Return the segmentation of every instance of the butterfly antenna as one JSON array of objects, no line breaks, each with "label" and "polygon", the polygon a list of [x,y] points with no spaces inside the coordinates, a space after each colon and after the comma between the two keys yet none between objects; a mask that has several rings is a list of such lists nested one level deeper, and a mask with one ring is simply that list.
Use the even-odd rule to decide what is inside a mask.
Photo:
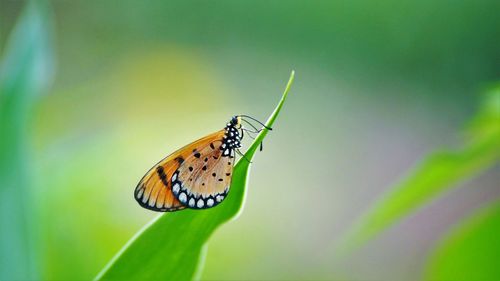
[{"label": "butterfly antenna", "polygon": [[254,131],[250,131],[246,129],[247,132],[259,133],[261,130],[258,129],[252,124],[248,121],[244,119],[240,119],[249,125],[254,129],[256,130]]},{"label": "butterfly antenna", "polygon": [[250,116],[246,115],[238,115],[241,117],[249,118],[263,126],[265,128],[269,130],[272,130],[272,128],[267,126],[260,121]]},{"label": "butterfly antenna", "polygon": [[251,163],[252,163],[244,154],[243,155],[239,149],[236,149],[235,151],[248,162]]}]

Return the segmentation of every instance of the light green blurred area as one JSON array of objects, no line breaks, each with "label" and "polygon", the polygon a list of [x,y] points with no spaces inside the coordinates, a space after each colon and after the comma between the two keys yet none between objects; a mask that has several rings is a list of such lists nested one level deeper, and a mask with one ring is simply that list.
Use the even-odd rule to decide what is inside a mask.
[{"label": "light green blurred area", "polygon": [[[264,151],[254,158],[246,205],[241,217],[218,230],[209,243],[203,279],[248,280],[318,279],[361,280],[420,280],[437,241],[455,225],[499,196],[500,171],[498,165],[476,178],[462,183],[463,187],[432,203],[344,260],[335,260],[335,246],[354,220],[363,214],[374,200],[428,152],[436,148],[455,145],[462,138],[461,129],[479,108],[482,98],[480,94],[489,84],[499,79],[500,22],[498,1],[352,1],[51,1],[54,26],[54,50],[57,69],[54,82],[48,94],[37,99],[29,114],[26,153],[30,162],[37,227],[35,235],[40,249],[39,268],[43,279],[92,279],[130,237],[157,214],[141,208],[132,197],[133,189],[145,172],[161,158],[185,144],[222,127],[232,115],[242,113],[263,119],[277,102],[291,69],[296,69],[296,80],[279,120],[264,144]],[[5,52],[7,39],[26,2],[0,0],[0,51]]]}]

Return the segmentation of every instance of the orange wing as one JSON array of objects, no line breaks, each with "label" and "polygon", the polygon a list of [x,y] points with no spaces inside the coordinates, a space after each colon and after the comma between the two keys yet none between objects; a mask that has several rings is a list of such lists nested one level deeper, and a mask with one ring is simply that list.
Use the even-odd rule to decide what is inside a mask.
[{"label": "orange wing", "polygon": [[217,143],[221,144],[226,130],[220,130],[196,141],[180,149],[168,156],[152,167],[140,181],[135,189],[134,196],[138,203],[143,207],[152,210],[166,212],[181,210],[187,207],[188,201],[181,203],[172,192],[172,179],[176,182],[177,176],[173,177],[174,173],[179,172],[179,168],[183,166],[189,167],[188,165],[184,165],[189,158],[190,161],[193,157],[194,151],[203,150],[207,147],[211,148]]},{"label": "orange wing", "polygon": [[234,149],[224,155],[223,137],[214,141],[200,144],[198,147],[193,147],[191,154],[186,157],[183,163],[172,176],[173,194],[180,202],[190,208],[197,209],[204,209],[214,207],[223,201],[226,197],[229,191],[234,161]]}]

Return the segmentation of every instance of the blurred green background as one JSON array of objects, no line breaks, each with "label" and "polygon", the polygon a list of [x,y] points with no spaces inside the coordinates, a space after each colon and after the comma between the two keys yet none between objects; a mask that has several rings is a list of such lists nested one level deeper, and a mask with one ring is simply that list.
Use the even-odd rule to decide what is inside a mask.
[{"label": "blurred green background", "polygon": [[[2,56],[0,104],[0,160],[2,273],[5,279],[18,277],[53,280],[90,280],[142,226],[158,214],[140,208],[132,196],[136,183],[153,164],[182,145],[223,127],[231,116],[242,112],[264,120],[277,102],[292,69],[297,70],[295,83],[280,117],[254,161],[245,208],[240,218],[219,229],[210,241],[202,279],[247,280],[321,279],[336,280],[409,280],[434,279],[431,253],[448,231],[500,198],[500,167],[497,163],[460,183],[458,188],[436,199],[352,253],[339,257],[336,250],[353,223],[367,212],[370,206],[428,153],[443,147],[454,148],[466,137],[462,130],[480,109],[484,91],[500,78],[500,2],[495,1],[214,1],[22,1],[0,0],[0,49]],[[493,107],[500,107],[499,100],[492,101]],[[486,266],[499,261],[486,259]],[[491,227],[498,232],[499,221]],[[498,239],[488,235],[492,244]],[[15,77],[29,77],[20,82]]]}]

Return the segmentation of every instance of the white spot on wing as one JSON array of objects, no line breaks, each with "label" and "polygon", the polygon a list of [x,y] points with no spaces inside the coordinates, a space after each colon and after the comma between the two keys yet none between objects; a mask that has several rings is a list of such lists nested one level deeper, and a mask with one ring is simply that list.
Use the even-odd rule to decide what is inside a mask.
[{"label": "white spot on wing", "polygon": [[195,206],[195,202],[194,198],[191,198],[189,201],[189,205],[190,207],[194,207]]},{"label": "white spot on wing", "polygon": [[149,206],[153,207],[155,204],[155,200],[150,200],[149,202]]},{"label": "white spot on wing", "polygon": [[145,203],[146,203],[148,199],[145,195],[142,199],[142,202]]},{"label": "white spot on wing", "polygon": [[144,188],[140,188],[140,189],[137,195],[137,198],[141,198],[143,194],[144,190]]},{"label": "white spot on wing", "polygon": [[161,203],[161,200],[158,200],[156,203],[156,207],[159,208],[160,208],[164,205]]},{"label": "white spot on wing", "polygon": [[214,200],[210,198],[210,199],[207,200],[207,206],[209,207],[213,206],[214,202]]},{"label": "white spot on wing", "polygon": [[179,183],[175,183],[172,189],[175,194],[177,194],[179,192],[180,188],[180,187]]},{"label": "white spot on wing", "polygon": [[204,202],[203,199],[200,198],[197,203],[197,207],[200,208],[202,208],[204,206]]},{"label": "white spot on wing", "polygon": [[171,182],[175,182],[177,178],[177,173],[173,173],[175,174],[173,175],[171,180],[173,181]]},{"label": "white spot on wing", "polygon": [[180,194],[179,197],[179,201],[183,203],[185,203],[187,201],[187,197],[185,193],[184,192]]}]

